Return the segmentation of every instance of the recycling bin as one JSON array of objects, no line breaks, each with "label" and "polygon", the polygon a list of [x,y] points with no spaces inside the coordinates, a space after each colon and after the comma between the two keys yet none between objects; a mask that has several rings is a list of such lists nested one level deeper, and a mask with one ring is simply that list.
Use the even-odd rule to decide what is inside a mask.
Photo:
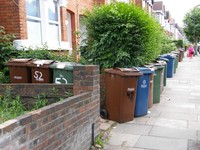
[{"label": "recycling bin", "polygon": [[154,79],[155,70],[153,64],[147,64],[143,66],[146,67],[150,69],[154,72],[153,74],[150,74],[150,83],[149,87],[148,102],[148,109],[151,108],[152,108],[153,104],[153,85]]},{"label": "recycling bin", "polygon": [[53,79],[53,73],[51,69],[50,70],[50,66],[54,61],[52,60],[34,60],[30,61],[28,65],[31,69],[31,77],[32,83],[52,83]]},{"label": "recycling bin", "polygon": [[179,49],[180,55],[179,63],[180,62],[182,62],[184,57],[184,50],[183,49]]},{"label": "recycling bin", "polygon": [[9,60],[6,64],[7,67],[8,65],[9,70],[11,83],[31,83],[31,71],[29,67],[27,66],[29,61],[32,59],[24,58],[26,59],[13,59]]},{"label": "recycling bin", "polygon": [[143,74],[134,68],[115,68],[113,69],[107,69],[105,70],[106,82],[106,108],[108,116],[108,119],[111,120],[121,123],[133,120],[134,118],[134,111],[136,98],[137,90],[138,77],[142,75]]},{"label": "recycling bin", "polygon": [[155,72],[151,70],[153,69],[151,69],[146,67],[134,67],[138,70],[144,74],[138,78],[137,91],[136,100],[134,116],[137,117],[143,116],[147,114],[148,110],[148,102],[150,86],[150,75],[151,75]]},{"label": "recycling bin", "polygon": [[177,69],[180,55],[179,52],[175,51],[173,51],[172,54],[175,54],[176,58],[175,56],[174,69],[174,73],[176,73],[176,69]]},{"label": "recycling bin", "polygon": [[153,89],[153,104],[158,103],[160,102],[160,98],[162,87],[161,85],[163,84],[162,81],[163,83],[163,79],[162,75],[163,77],[163,72],[164,66],[162,66],[162,65],[158,63],[154,63],[155,72],[154,81],[153,86],[154,84]]},{"label": "recycling bin", "polygon": [[167,62],[167,78],[172,78],[174,74],[174,66],[176,55],[174,54],[164,54],[166,55],[162,55],[161,58],[166,58],[170,61]]},{"label": "recycling bin", "polygon": [[51,63],[50,67],[53,71],[53,83],[60,84],[73,84],[73,67],[78,64],[74,63],[76,62],[56,62],[52,64]]},{"label": "recycling bin", "polygon": [[164,68],[162,72],[161,81],[162,79],[161,84],[161,94],[164,89],[164,87],[166,84],[166,77],[167,69],[167,65],[166,61],[162,60],[157,60],[157,63],[161,64]]},{"label": "recycling bin", "polygon": [[164,67],[164,76],[163,83],[165,87],[167,84],[167,64],[169,60],[166,58],[159,58],[158,63],[161,63]]}]

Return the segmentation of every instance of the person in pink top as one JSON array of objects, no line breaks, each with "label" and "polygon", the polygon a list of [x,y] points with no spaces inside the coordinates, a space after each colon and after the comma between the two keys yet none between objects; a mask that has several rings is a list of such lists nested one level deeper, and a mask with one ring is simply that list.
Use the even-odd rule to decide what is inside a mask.
[{"label": "person in pink top", "polygon": [[189,59],[192,59],[194,54],[194,49],[192,44],[190,44],[188,48],[188,55]]}]

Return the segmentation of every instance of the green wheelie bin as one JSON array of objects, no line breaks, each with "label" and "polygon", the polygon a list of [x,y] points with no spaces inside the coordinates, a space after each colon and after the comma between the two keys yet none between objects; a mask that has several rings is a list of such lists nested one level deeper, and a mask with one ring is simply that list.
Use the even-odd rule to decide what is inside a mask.
[{"label": "green wheelie bin", "polygon": [[164,71],[164,66],[162,64],[158,63],[154,63],[155,74],[154,78],[153,87],[153,104],[158,103],[160,103],[160,97],[162,88]]}]

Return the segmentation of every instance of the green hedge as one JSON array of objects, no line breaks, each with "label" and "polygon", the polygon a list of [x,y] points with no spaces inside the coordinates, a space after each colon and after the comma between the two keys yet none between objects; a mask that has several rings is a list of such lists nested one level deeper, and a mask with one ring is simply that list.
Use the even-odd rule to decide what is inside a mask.
[{"label": "green hedge", "polygon": [[91,12],[87,11],[85,14],[85,20],[84,20],[87,31],[87,39],[81,48],[81,53],[87,60],[91,60],[92,62],[100,65],[101,69],[105,68],[114,67],[125,67],[138,66],[150,62],[156,58],[160,54],[161,50],[161,46],[162,36],[163,32],[159,24],[149,14],[139,7],[132,4],[120,3],[111,3],[113,4],[94,7],[94,8]]}]

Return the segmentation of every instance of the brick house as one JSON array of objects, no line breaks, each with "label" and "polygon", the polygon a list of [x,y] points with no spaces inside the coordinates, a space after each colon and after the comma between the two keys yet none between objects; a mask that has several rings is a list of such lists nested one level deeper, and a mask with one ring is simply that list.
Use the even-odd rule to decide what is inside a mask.
[{"label": "brick house", "polygon": [[60,49],[69,50],[71,53],[74,46],[75,47],[78,41],[76,36],[74,33],[75,31],[79,31],[80,27],[80,19],[85,9],[91,9],[95,3],[101,3],[102,0],[0,0],[0,25],[5,27],[6,34],[7,33],[15,34],[16,38],[13,43],[16,48],[19,49],[23,46],[23,47],[36,46],[42,46],[47,45],[49,49],[57,50]]}]

